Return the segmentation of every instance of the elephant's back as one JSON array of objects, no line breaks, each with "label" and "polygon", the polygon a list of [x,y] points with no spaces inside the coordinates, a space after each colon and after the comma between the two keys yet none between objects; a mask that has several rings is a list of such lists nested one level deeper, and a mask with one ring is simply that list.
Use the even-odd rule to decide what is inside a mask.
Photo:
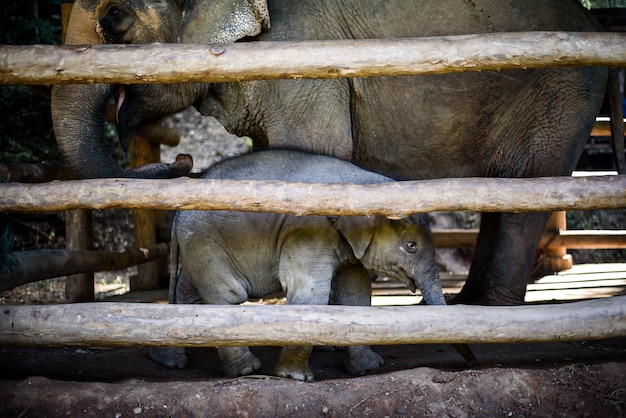
[{"label": "elephant's back", "polygon": [[313,154],[292,150],[279,150],[275,149],[249,153],[219,162],[203,173],[201,177],[207,179],[264,180],[290,181],[308,183],[354,183],[359,184],[378,183],[392,181],[390,178],[362,169],[351,163],[329,156]]},{"label": "elephant's back", "polygon": [[338,3],[334,0],[268,0],[273,29],[260,37],[264,40],[334,39],[338,38],[393,38],[443,36],[482,33],[532,31],[597,31],[600,27],[577,0],[521,0],[508,2],[489,0],[419,0],[400,0],[384,2],[357,0],[346,0]]}]

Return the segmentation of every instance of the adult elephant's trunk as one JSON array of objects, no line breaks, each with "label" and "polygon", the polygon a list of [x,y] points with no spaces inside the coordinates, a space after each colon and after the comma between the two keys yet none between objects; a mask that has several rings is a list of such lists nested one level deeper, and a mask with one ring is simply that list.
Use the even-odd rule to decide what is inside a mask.
[{"label": "adult elephant's trunk", "polygon": [[52,116],[55,134],[59,148],[66,162],[75,174],[82,178],[114,177],[141,178],[167,178],[180,176],[185,174],[191,169],[192,163],[190,157],[182,157],[172,164],[153,164],[136,169],[123,169],[114,162],[105,146],[104,137],[104,120],[107,104],[115,86],[102,84],[83,84],[81,85],[63,85],[55,86],[52,91]]},{"label": "adult elephant's trunk", "polygon": [[[429,274],[421,275],[418,279],[419,287],[425,302],[429,305],[446,305],[445,297],[444,297],[436,265],[432,265],[429,269]],[[468,366],[473,366],[476,362],[476,358],[467,344],[451,344],[454,349],[466,360]]]}]

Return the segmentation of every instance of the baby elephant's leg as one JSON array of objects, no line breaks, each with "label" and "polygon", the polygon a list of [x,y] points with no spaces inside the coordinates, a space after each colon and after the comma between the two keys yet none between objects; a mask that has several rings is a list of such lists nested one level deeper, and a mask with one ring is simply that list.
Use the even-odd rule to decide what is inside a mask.
[{"label": "baby elephant's leg", "polygon": [[[187,357],[184,348],[180,347],[151,347],[148,351],[150,359],[157,363],[173,369],[181,369],[187,367]],[[181,271],[176,282],[176,301],[170,301],[179,304],[200,304],[202,301],[197,291],[184,272]]]},{"label": "baby elephant's leg", "polygon": [[370,346],[349,346],[347,349],[347,353],[344,365],[346,372],[352,375],[361,375],[382,366],[384,362],[383,358],[378,354],[371,350]]},{"label": "baby elephant's leg", "polygon": [[261,361],[250,351],[248,347],[218,347],[218,353],[223,365],[224,372],[227,377],[236,377],[250,374],[257,370],[261,367]]},{"label": "baby elephant's leg", "polygon": [[[314,240],[302,240],[284,245],[280,266],[281,285],[286,293],[288,305],[327,305],[329,300],[331,279],[336,266],[336,257],[332,249]],[[309,366],[308,361],[312,350],[312,346],[284,346],[275,369],[276,375],[306,381],[314,381],[314,376]],[[311,261],[310,254],[316,254],[315,262]],[[319,244],[320,248],[315,248],[314,244]],[[306,248],[301,247],[306,244]]]},{"label": "baby elephant's leg", "polygon": [[151,347],[148,352],[151,360],[157,363],[173,369],[181,369],[187,367],[187,357],[184,348],[180,347]]},{"label": "baby elephant's leg", "polygon": [[275,368],[275,374],[280,377],[286,377],[298,380],[307,381],[314,381],[314,375],[309,367],[308,360],[312,350],[312,346],[285,346],[282,350],[279,360]]},{"label": "baby elephant's leg", "polygon": [[[225,268],[216,272],[216,270],[197,271],[195,277],[199,277],[199,283],[203,283],[203,286],[198,286],[198,291],[204,303],[214,305],[224,305],[228,304],[233,305],[239,304],[247,300],[247,292],[235,275],[229,269]],[[261,361],[250,351],[248,347],[243,346],[241,347],[219,347],[217,350],[222,363],[224,372],[227,377],[236,377],[250,374],[257,370],[261,367]],[[213,285],[211,280],[213,275],[221,278],[221,286]]]},{"label": "baby elephant's leg", "polygon": [[[359,263],[358,263],[340,271],[335,277],[332,284],[331,299],[331,303],[340,305],[357,306],[371,306],[371,283],[369,272]],[[346,351],[346,358],[344,362],[344,367],[349,374],[356,375],[361,375],[369,371],[377,368],[383,365],[384,361],[382,357],[370,349],[370,346],[349,346]]]}]

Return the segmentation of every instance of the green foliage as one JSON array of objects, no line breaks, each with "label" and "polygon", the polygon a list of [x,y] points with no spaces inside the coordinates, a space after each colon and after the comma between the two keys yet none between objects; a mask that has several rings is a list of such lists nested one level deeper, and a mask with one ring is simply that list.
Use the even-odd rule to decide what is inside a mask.
[{"label": "green foliage", "polygon": [[[45,96],[46,88],[38,88],[44,95],[37,93],[31,88],[19,85],[0,87],[0,162],[38,162],[44,160],[62,161],[53,134],[49,98]],[[0,43],[21,45],[40,44],[61,44],[61,30],[60,13],[62,0],[39,0],[36,12],[28,7],[33,3],[22,0],[3,0],[0,4]]]},{"label": "green foliage", "polygon": [[24,86],[1,86],[0,91],[0,162],[27,162],[31,163],[46,160],[62,161],[53,134],[50,110],[50,100]]},{"label": "green foliage", "polygon": [[22,0],[4,0],[0,4],[0,25],[3,29],[0,33],[0,43],[5,44],[18,44],[22,45],[39,44],[61,44],[61,16],[60,18],[61,5],[65,0],[39,0],[37,3],[37,16],[33,16],[34,11],[28,8],[30,2]]},{"label": "green foliage", "polygon": [[10,224],[6,216],[0,216],[0,273],[5,273],[15,269],[18,265],[18,263],[14,256],[11,254],[11,250],[13,242],[13,236],[11,231]]}]

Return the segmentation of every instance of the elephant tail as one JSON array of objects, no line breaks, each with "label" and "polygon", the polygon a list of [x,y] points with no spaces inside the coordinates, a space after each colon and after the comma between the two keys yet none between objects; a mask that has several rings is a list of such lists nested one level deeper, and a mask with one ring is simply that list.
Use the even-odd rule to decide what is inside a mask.
[{"label": "elephant tail", "polygon": [[624,115],[622,99],[619,87],[619,74],[617,69],[613,68],[609,70],[609,76],[607,86],[607,92],[606,96],[608,104],[610,120],[612,147],[617,170],[619,175],[626,174],[626,160],[624,146]]},{"label": "elephant tail", "polygon": [[175,215],[172,223],[170,247],[169,283],[168,300],[168,304],[176,304],[176,292],[179,268],[179,248],[177,236],[176,231],[176,225],[177,217]]}]

